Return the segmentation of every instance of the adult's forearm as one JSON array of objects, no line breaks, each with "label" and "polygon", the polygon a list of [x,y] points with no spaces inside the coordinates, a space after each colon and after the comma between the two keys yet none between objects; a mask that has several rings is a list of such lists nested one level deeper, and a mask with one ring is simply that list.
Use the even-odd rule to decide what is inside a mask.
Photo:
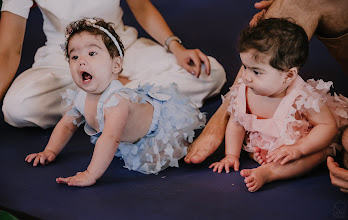
[{"label": "adult's forearm", "polygon": [[13,79],[15,75],[19,65],[24,37],[26,24],[26,19],[20,16],[13,14],[10,12],[5,11],[1,12],[0,29],[0,99],[4,99],[3,98]]},{"label": "adult's forearm", "polygon": [[19,65],[20,59],[20,54],[12,56],[0,55],[0,99],[1,101],[4,97],[14,78]]},{"label": "adult's forearm", "polygon": [[173,34],[165,20],[158,10],[157,10],[151,2],[152,1],[150,1],[149,1],[127,0],[128,4],[139,24],[143,27],[146,32],[158,42],[163,45],[164,45],[165,41],[169,36]]}]

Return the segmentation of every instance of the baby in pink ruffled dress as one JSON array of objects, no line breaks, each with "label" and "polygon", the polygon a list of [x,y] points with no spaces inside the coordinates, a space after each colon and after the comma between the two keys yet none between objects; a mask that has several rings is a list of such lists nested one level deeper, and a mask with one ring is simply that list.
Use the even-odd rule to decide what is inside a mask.
[{"label": "baby in pink ruffled dress", "polygon": [[256,26],[242,30],[239,48],[240,55],[243,66],[242,77],[231,88],[224,101],[230,101],[229,109],[230,117],[225,134],[225,157],[219,162],[213,163],[210,167],[215,172],[221,172],[224,168],[228,173],[232,166],[235,171],[239,171],[239,159],[242,147],[245,151],[250,152],[251,156],[262,166],[252,169],[245,169],[240,172],[249,191],[253,192],[262,187],[265,183],[296,177],[304,174],[326,160],[327,156],[334,153],[339,145],[335,142],[339,129],[348,124],[348,99],[341,95],[331,96],[328,92],[333,82],[308,80],[306,83],[298,74],[300,68],[305,62],[308,55],[308,39],[304,30],[299,26],[286,19],[271,18],[260,21]]}]

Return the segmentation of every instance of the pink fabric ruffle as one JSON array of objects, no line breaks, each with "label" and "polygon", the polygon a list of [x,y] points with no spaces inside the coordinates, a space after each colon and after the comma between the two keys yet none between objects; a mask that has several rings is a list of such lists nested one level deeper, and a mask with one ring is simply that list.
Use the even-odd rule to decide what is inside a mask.
[{"label": "pink fabric ruffle", "polygon": [[[300,138],[304,137],[314,127],[305,117],[309,109],[319,112],[319,106],[321,101],[329,107],[336,119],[338,127],[342,127],[348,124],[348,100],[345,96],[334,94],[332,97],[329,91],[333,82],[325,82],[321,79],[316,81],[311,79],[305,83],[300,76],[295,81],[287,95],[282,99],[287,99],[280,103],[274,117],[270,119],[259,119],[254,115],[246,113],[245,84],[240,80],[237,85],[231,87],[229,94],[232,98],[228,109],[229,113],[234,115],[236,121],[242,125],[246,131],[244,150],[249,152],[253,152],[255,146],[268,151],[272,151],[283,145],[289,145],[293,144]],[[286,104],[288,102],[292,103]]]}]

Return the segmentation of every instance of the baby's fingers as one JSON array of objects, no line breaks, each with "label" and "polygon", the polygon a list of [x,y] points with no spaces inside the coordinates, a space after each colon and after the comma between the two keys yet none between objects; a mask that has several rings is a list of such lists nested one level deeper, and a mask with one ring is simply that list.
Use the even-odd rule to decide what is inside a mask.
[{"label": "baby's fingers", "polygon": [[276,154],[277,156],[277,154],[279,151],[279,149],[277,149],[271,152],[268,152],[266,156],[267,159],[273,157],[274,158]]},{"label": "baby's fingers", "polygon": [[239,171],[239,164],[240,166],[239,161],[236,161],[234,164],[234,169],[235,171]]},{"label": "baby's fingers", "polygon": [[269,158],[267,159],[267,163],[272,162],[277,162],[288,155],[285,151],[282,151],[276,150],[270,153],[270,154],[265,157]]},{"label": "baby's fingers", "polygon": [[270,154],[272,155],[268,155],[266,156],[267,160],[267,163],[269,163],[275,160],[275,159],[277,155],[278,154]]},{"label": "baby's fingers", "polygon": [[56,182],[59,183],[70,185],[71,185],[72,177],[62,178],[64,177],[58,177],[60,178],[56,178]]},{"label": "baby's fingers", "polygon": [[[230,167],[228,163],[225,163],[225,167],[226,173],[229,173],[230,171]],[[222,171],[222,170],[221,169],[221,171]]]},{"label": "baby's fingers", "polygon": [[41,165],[45,165],[46,163],[47,157],[45,156],[41,156],[40,159],[40,163]]},{"label": "baby's fingers", "polygon": [[[218,167],[218,173],[221,173],[224,168],[226,165],[226,163],[220,163]],[[228,165],[227,164],[227,166],[228,166]]]},{"label": "baby's fingers", "polygon": [[42,159],[42,155],[38,154],[33,162],[33,166],[37,166],[40,162]]},{"label": "baby's fingers", "polygon": [[289,155],[287,156],[282,160],[280,164],[283,165],[292,160],[291,156]]},{"label": "baby's fingers", "polygon": [[26,162],[31,163],[34,158],[39,154],[36,153],[32,153],[34,154],[27,155],[25,159]]},{"label": "baby's fingers", "polygon": [[215,162],[217,163],[213,163],[209,168],[213,168],[213,172],[216,172],[219,166],[220,162]]},{"label": "baby's fingers", "polygon": [[[285,154],[281,152],[279,154],[275,155],[274,159],[272,161],[276,163],[285,157],[287,155],[283,155]],[[269,162],[268,159],[267,162]]]},{"label": "baby's fingers", "polygon": [[208,167],[211,168],[215,167],[218,163],[219,165],[219,162],[218,162],[216,162],[212,164]]}]

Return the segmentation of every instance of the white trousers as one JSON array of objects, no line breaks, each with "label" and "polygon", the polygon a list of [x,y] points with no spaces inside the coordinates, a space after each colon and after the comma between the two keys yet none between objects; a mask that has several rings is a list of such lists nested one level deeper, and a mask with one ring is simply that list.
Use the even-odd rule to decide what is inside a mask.
[{"label": "white trousers", "polygon": [[[125,86],[134,89],[140,84],[149,83],[164,86],[164,87],[172,83],[176,83],[181,93],[188,96],[197,107],[201,107],[205,99],[218,94],[226,81],[226,74],[222,66],[213,58],[209,57],[211,68],[211,72],[209,76],[205,73],[204,65],[202,65],[201,75],[198,79],[176,64],[176,59],[174,55],[166,52],[162,46],[148,39],[140,38],[126,50],[124,59],[123,68],[121,75],[127,77],[132,81]],[[46,66],[35,65],[21,74],[14,80],[4,99],[2,109],[4,116],[6,122],[16,127],[21,127],[38,126],[42,128],[47,128],[55,125],[61,117],[61,94],[65,92],[67,88],[77,88],[72,79],[68,65],[60,65]]]}]

